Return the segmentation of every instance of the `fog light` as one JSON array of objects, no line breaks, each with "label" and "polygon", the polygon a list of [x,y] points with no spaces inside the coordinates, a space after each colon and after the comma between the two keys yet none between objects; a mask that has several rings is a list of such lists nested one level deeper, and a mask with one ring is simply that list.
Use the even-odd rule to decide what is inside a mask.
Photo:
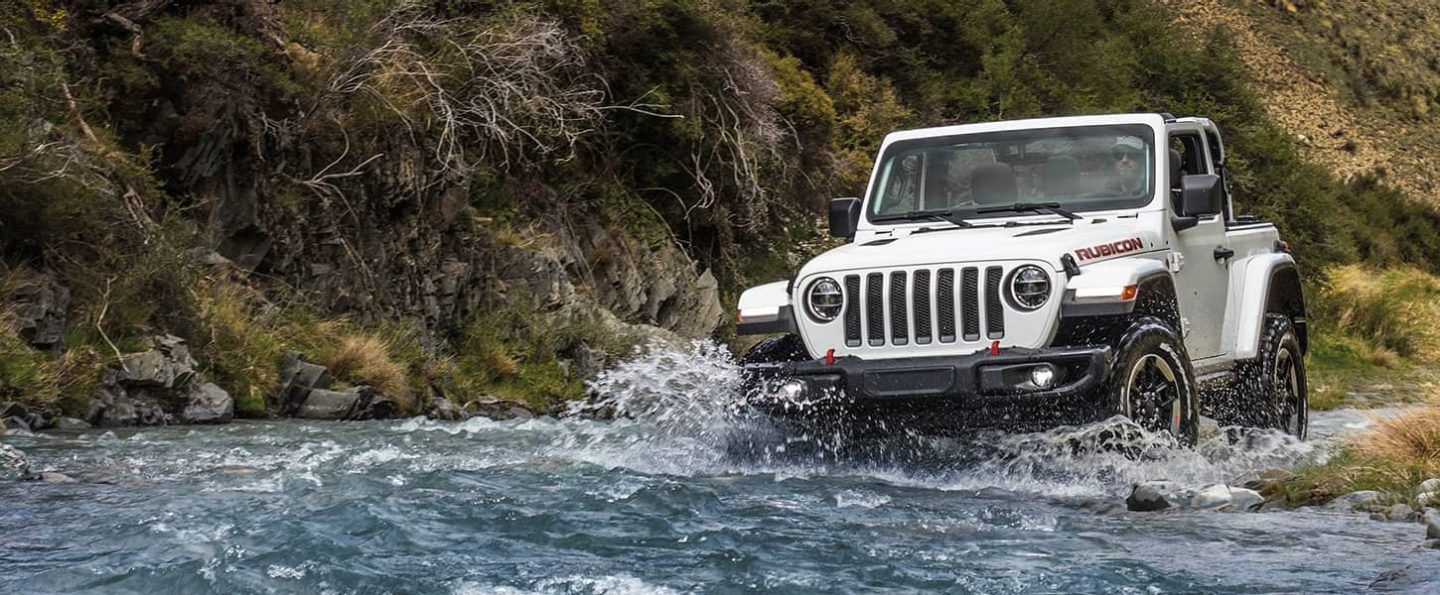
[{"label": "fog light", "polygon": [[806,385],[801,381],[792,379],[784,382],[779,386],[777,391],[779,396],[784,400],[794,402],[798,402],[804,391]]},{"label": "fog light", "polygon": [[1039,388],[1049,388],[1054,384],[1056,377],[1056,371],[1053,366],[1046,364],[1037,366],[1031,369],[1030,374],[1030,380],[1033,385]]}]

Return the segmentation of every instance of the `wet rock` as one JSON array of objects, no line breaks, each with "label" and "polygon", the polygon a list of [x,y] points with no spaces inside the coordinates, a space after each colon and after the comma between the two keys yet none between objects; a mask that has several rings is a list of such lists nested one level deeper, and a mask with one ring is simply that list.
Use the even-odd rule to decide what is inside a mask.
[{"label": "wet rock", "polygon": [[1162,510],[1169,508],[1181,508],[1189,499],[1179,484],[1166,481],[1147,481],[1134,486],[1131,493],[1126,500],[1127,509],[1139,512],[1146,512]]},{"label": "wet rock", "polygon": [[1199,510],[1217,509],[1229,505],[1231,501],[1231,493],[1229,487],[1223,484],[1213,484],[1204,487],[1197,491],[1190,502],[1190,507]]},{"label": "wet rock", "polygon": [[77,483],[77,480],[64,474],[56,472],[43,472],[38,475],[38,480],[44,483],[58,484],[69,483]]},{"label": "wet rock", "polygon": [[1382,512],[1383,519],[1392,522],[1415,522],[1420,519],[1420,514],[1408,504],[1397,503]]},{"label": "wet rock", "polygon": [[91,424],[79,419],[71,417],[59,417],[54,425],[54,429],[67,431],[82,430],[92,428]]},{"label": "wet rock", "polygon": [[230,422],[234,415],[234,401],[228,393],[215,384],[207,382],[196,388],[189,396],[189,401],[181,415],[181,420],[187,423],[200,424],[222,424]]},{"label": "wet rock", "polygon": [[1231,481],[1230,485],[1237,486],[1252,490],[1260,490],[1267,486],[1284,480],[1294,474],[1290,470],[1279,468],[1269,468],[1261,470],[1252,470],[1247,472]]},{"label": "wet rock", "polygon": [[1235,487],[1230,487],[1230,508],[1237,511],[1246,512],[1258,511],[1266,502],[1264,496],[1255,490]]},{"label": "wet rock", "polygon": [[1440,539],[1440,511],[1432,510],[1426,510],[1420,520],[1424,524],[1426,531],[1426,537],[1430,539]]},{"label": "wet rock", "polygon": [[0,480],[14,480],[27,479],[31,476],[29,463],[25,453],[7,444],[0,443]]},{"label": "wet rock", "polygon": [[465,403],[465,411],[496,420],[527,419],[535,417],[537,413],[529,406],[523,403],[489,397],[485,397]]},{"label": "wet rock", "polygon": [[442,396],[431,401],[426,412],[426,416],[432,419],[447,421],[461,421],[466,419],[470,416],[463,408],[448,399]]},{"label": "wet rock", "polygon": [[1335,498],[1325,505],[1327,508],[1347,510],[1370,510],[1379,507],[1383,496],[1380,492],[1371,490],[1363,490],[1349,493]]},{"label": "wet rock", "polygon": [[54,353],[64,350],[63,338],[66,324],[66,314],[71,297],[68,289],[58,283],[53,276],[38,272],[21,270],[17,276],[16,286],[10,289],[8,309],[11,316],[11,325],[32,347]]},{"label": "wet rock", "polygon": [[159,404],[147,397],[132,397],[123,389],[116,385],[109,388],[102,388],[92,400],[85,420],[94,427],[123,427],[167,425],[173,418],[162,409]]},{"label": "wet rock", "polygon": [[0,403],[0,423],[6,424],[9,428],[28,432],[41,430],[50,426],[50,422],[41,414],[33,411],[16,402]]}]

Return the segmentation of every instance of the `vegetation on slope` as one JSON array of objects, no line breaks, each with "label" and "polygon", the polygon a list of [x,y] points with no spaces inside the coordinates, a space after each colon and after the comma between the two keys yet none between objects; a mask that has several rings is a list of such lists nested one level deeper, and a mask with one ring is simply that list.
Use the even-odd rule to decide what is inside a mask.
[{"label": "vegetation on slope", "polygon": [[[769,0],[356,0],[341,7],[320,0],[108,3],[24,0],[0,8],[0,273],[53,272],[73,293],[66,349],[54,356],[32,352],[8,325],[0,335],[0,379],[8,396],[76,411],[95,370],[155,331],[174,332],[192,342],[211,377],[237,395],[244,413],[261,414],[283,350],[298,349],[345,372],[342,381],[379,383],[409,401],[497,392],[537,402],[578,396],[583,387],[569,366],[588,350],[625,351],[604,324],[591,320],[537,321],[524,305],[508,312],[501,296],[484,310],[435,321],[412,312],[414,272],[432,266],[436,252],[488,254],[541,237],[570,237],[578,222],[618,229],[639,245],[679,245],[719,278],[723,293],[790,274],[794,246],[815,239],[814,219],[830,196],[858,194],[882,134],[896,128],[1032,116],[1131,111],[1208,115],[1227,131],[1240,210],[1276,219],[1310,270],[1336,264],[1411,265],[1433,273],[1440,256],[1437,215],[1370,177],[1341,182],[1303,158],[1297,142],[1268,117],[1225,30],[1188,31],[1163,6],[1143,0],[827,0],[800,3]],[[253,227],[269,229],[271,252],[254,257],[235,241]],[[195,249],[238,255],[233,270],[205,265]],[[355,271],[330,280],[312,272],[325,257]],[[586,287],[584,261],[568,271]]]}]

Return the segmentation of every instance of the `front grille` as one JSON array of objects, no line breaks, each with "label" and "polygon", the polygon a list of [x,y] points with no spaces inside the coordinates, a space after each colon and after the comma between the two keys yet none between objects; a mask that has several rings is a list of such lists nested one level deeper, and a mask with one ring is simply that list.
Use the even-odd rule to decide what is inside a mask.
[{"label": "front grille", "polygon": [[980,283],[980,268],[974,267],[950,268],[881,272],[845,276],[846,308],[844,319],[845,342],[848,347],[926,345],[937,340],[941,343],[980,342],[982,324],[987,339],[1002,339],[1005,334],[1005,314],[1001,295],[1004,269],[997,266],[986,268],[984,294],[982,299]]}]

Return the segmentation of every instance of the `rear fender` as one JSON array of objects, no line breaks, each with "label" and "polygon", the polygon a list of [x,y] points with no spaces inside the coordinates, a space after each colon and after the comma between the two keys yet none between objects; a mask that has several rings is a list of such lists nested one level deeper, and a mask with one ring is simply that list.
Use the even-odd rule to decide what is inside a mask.
[{"label": "rear fender", "polygon": [[1300,285],[1298,268],[1293,257],[1289,253],[1277,252],[1248,257],[1232,265],[1232,307],[1227,309],[1233,317],[1233,342],[1235,359],[1244,360],[1256,357],[1266,314],[1273,312],[1289,316],[1295,324],[1302,351],[1308,351],[1308,335],[1306,325],[1306,310]]}]

